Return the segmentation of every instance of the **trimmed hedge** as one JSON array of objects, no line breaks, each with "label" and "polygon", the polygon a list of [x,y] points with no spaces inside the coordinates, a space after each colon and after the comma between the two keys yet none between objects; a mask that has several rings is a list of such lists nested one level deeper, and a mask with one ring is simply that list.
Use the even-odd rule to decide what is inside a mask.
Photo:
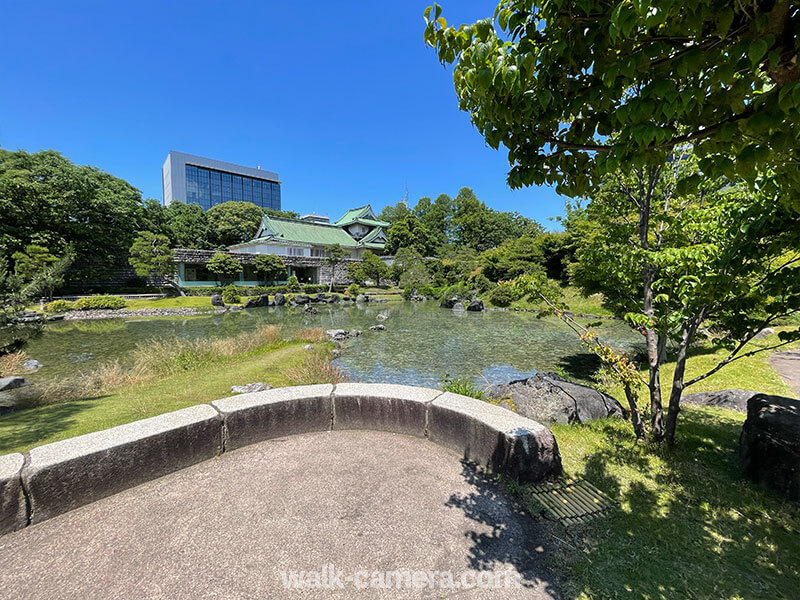
[{"label": "trimmed hedge", "polygon": [[81,298],[76,301],[73,306],[73,310],[115,310],[125,308],[127,304],[123,299],[116,296],[106,295],[96,295],[91,297]]},{"label": "trimmed hedge", "polygon": [[52,313],[64,312],[68,311],[73,310],[74,306],[73,302],[67,300],[59,299],[50,302],[44,305],[45,312]]}]

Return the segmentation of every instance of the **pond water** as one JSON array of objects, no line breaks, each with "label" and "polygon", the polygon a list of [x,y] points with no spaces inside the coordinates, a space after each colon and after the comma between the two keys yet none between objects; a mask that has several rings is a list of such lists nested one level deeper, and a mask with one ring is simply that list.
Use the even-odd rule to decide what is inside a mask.
[{"label": "pond water", "polygon": [[[26,353],[46,366],[30,377],[33,381],[88,371],[107,360],[118,360],[124,365],[131,350],[151,339],[229,337],[262,324],[278,324],[287,336],[296,330],[317,327],[328,329],[363,329],[363,335],[344,344],[341,357],[335,361],[354,380],[369,382],[387,382],[438,387],[445,377],[466,377],[483,386],[531,375],[539,370],[562,372],[574,378],[587,379],[597,367],[597,360],[581,347],[578,339],[561,321],[553,317],[541,319],[530,313],[491,311],[481,313],[457,312],[439,307],[437,303],[390,302],[378,304],[316,306],[318,314],[306,314],[300,309],[287,307],[261,308],[203,316],[176,318],[57,322],[50,324],[42,335],[30,341]],[[597,329],[602,338],[622,350],[633,350],[642,338],[623,323],[616,321],[603,321]],[[380,322],[386,326],[386,331],[373,332],[367,328]],[[379,322],[378,315],[386,316]]]}]

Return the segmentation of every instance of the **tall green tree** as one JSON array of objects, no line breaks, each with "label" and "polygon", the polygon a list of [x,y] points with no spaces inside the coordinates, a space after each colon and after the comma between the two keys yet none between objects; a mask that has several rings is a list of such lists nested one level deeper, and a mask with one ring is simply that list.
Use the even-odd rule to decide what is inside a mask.
[{"label": "tall green tree", "polygon": [[242,266],[236,258],[224,252],[217,252],[211,257],[206,266],[208,270],[219,278],[221,285],[226,285],[231,283],[238,278],[243,269]]},{"label": "tall green tree", "polygon": [[283,281],[287,279],[288,275],[287,266],[281,257],[273,254],[264,254],[256,256],[253,263],[256,272],[260,275],[261,279],[264,283],[270,282]]},{"label": "tall green tree", "polygon": [[399,202],[395,205],[388,205],[384,207],[378,217],[381,220],[388,222],[392,225],[397,222],[411,215],[411,211],[405,202]]},{"label": "tall green tree", "polygon": [[205,212],[214,243],[220,246],[228,246],[241,243],[253,239],[261,223],[263,214],[261,208],[250,202],[240,202],[232,201],[215,205]]},{"label": "tall green tree", "polygon": [[453,206],[451,198],[446,194],[440,194],[432,203],[429,198],[421,198],[417,203],[413,211],[414,216],[416,216],[431,233],[435,237],[437,246],[442,246],[452,241],[452,230]]},{"label": "tall green tree", "polygon": [[437,4],[425,9],[425,41],[436,49],[440,61],[454,64],[453,77],[459,104],[491,147],[506,146],[511,167],[507,181],[512,188],[545,183],[570,196],[585,195],[620,167],[643,169],[664,164],[677,146],[692,142],[705,177],[743,178],[757,183],[764,194],[800,209],[800,171],[793,166],[800,141],[800,72],[798,30],[800,18],[794,4],[786,1],[742,2],[699,0],[691,3],[656,0],[625,2],[546,0],[502,0],[489,18],[456,27],[449,27]]},{"label": "tall green tree", "polygon": [[419,219],[412,215],[408,215],[400,220],[395,222],[389,229],[387,233],[387,242],[384,249],[390,254],[395,254],[400,248],[412,248],[421,255],[428,256],[432,254],[436,248],[436,240],[427,228],[423,225]]},{"label": "tall green tree", "polygon": [[214,237],[211,231],[206,214],[198,204],[186,204],[179,202],[174,202],[165,209],[168,216],[169,237],[174,246],[186,248],[209,249],[213,248],[212,239]]},{"label": "tall green tree", "polygon": [[148,231],[142,231],[135,239],[130,249],[129,263],[140,277],[155,278],[169,286],[181,295],[185,295],[175,280],[176,265],[173,259],[174,255],[170,245],[170,240],[166,235],[158,234]]},{"label": "tall green tree", "polygon": [[365,250],[362,255],[361,269],[366,279],[373,281],[376,285],[380,285],[381,279],[385,277],[388,266],[375,254],[369,250]]}]

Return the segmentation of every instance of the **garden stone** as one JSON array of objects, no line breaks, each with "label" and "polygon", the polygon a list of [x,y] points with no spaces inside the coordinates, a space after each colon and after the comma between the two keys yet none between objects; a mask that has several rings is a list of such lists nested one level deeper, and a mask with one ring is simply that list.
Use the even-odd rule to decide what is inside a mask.
[{"label": "garden stone", "polygon": [[332,329],[330,330],[326,330],[326,334],[331,341],[342,341],[348,338],[348,334],[346,330],[340,329]]},{"label": "garden stone", "polygon": [[336,303],[340,302],[341,299],[339,295],[334,293],[335,294],[332,294],[329,300],[330,303]]},{"label": "garden stone", "polygon": [[34,359],[31,359],[24,362],[23,368],[28,371],[36,371],[40,369],[43,365],[39,361]]},{"label": "garden stone", "polygon": [[257,297],[248,299],[243,308],[264,307],[268,306],[270,301],[268,295],[260,295]]},{"label": "garden stone", "polygon": [[625,411],[618,401],[609,395],[584,385],[569,382],[556,374],[541,372],[529,378],[512,381],[506,384],[491,386],[487,391],[487,397],[500,400],[511,397],[518,413],[524,416],[543,423],[582,423],[608,417],[625,418]]},{"label": "garden stone", "polygon": [[223,302],[221,294],[213,294],[210,299],[211,303],[212,306],[223,307],[225,306],[224,302]]},{"label": "garden stone", "polygon": [[313,345],[311,344],[307,344],[302,348],[306,351],[313,350]]},{"label": "garden stone", "polygon": [[454,311],[464,311],[465,309],[464,305],[460,302],[456,302],[452,307],[453,312]]},{"label": "garden stone", "polygon": [[682,401],[688,404],[698,406],[715,407],[728,409],[743,413],[747,413],[747,407],[749,400],[760,392],[739,389],[730,389],[718,391],[689,394],[682,397]]},{"label": "garden stone", "polygon": [[327,303],[327,302],[329,298],[327,294],[323,293],[318,293],[313,299],[314,302],[323,303]]},{"label": "garden stone", "polygon": [[740,458],[742,470],[748,478],[792,500],[800,501],[800,400],[763,394],[758,394],[749,399],[747,409],[747,417],[743,426],[740,438]]},{"label": "garden stone", "polygon": [[348,337],[354,338],[360,336],[362,332],[362,331],[357,329],[353,329],[348,332]]},{"label": "garden stone", "polygon": [[761,339],[775,333],[775,329],[767,327],[759,331],[759,332],[754,335],[752,339]]},{"label": "garden stone", "polygon": [[359,303],[369,302],[369,297],[363,294],[358,294],[356,297],[355,301]]},{"label": "garden stone", "polygon": [[305,313],[311,314],[315,314],[319,311],[315,308],[309,304],[305,304],[303,309]]},{"label": "garden stone", "polygon": [[460,299],[457,297],[452,297],[448,299],[443,299],[440,304],[441,307],[446,308],[452,309],[459,301]]},{"label": "garden stone", "polygon": [[468,305],[466,310],[476,312],[484,311],[485,307],[483,301],[479,299],[473,299]]},{"label": "garden stone", "polygon": [[21,482],[21,473],[25,459],[19,452],[0,456],[0,536],[22,528],[27,525],[27,510]]},{"label": "garden stone", "polygon": [[299,294],[294,297],[294,301],[296,304],[300,304],[302,305],[307,304],[311,301],[310,300],[309,296],[303,294]]},{"label": "garden stone", "polygon": [[230,389],[231,393],[239,394],[243,393],[258,392],[266,391],[272,389],[272,386],[266,383],[262,382],[258,382],[237,386],[232,386]]},{"label": "garden stone", "polygon": [[15,376],[10,377],[0,378],[0,392],[4,392],[9,391],[30,385],[30,381],[23,377]]},{"label": "garden stone", "polygon": [[381,324],[377,324],[370,327],[370,330],[375,331],[383,331],[387,328],[383,325]]},{"label": "garden stone", "polygon": [[274,297],[274,301],[276,306],[283,306],[285,303],[285,298],[284,294],[280,293],[276,293]]}]

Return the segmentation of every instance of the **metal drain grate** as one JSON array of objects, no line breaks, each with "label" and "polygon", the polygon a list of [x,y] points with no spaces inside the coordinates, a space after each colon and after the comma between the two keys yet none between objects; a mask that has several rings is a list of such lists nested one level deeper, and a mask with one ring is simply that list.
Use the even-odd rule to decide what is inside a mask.
[{"label": "metal drain grate", "polygon": [[596,518],[609,514],[616,506],[614,502],[600,490],[585,480],[578,481],[566,478],[562,478],[528,486],[526,490],[533,500],[543,507],[545,517],[559,522],[567,526],[580,523],[585,523]]}]

